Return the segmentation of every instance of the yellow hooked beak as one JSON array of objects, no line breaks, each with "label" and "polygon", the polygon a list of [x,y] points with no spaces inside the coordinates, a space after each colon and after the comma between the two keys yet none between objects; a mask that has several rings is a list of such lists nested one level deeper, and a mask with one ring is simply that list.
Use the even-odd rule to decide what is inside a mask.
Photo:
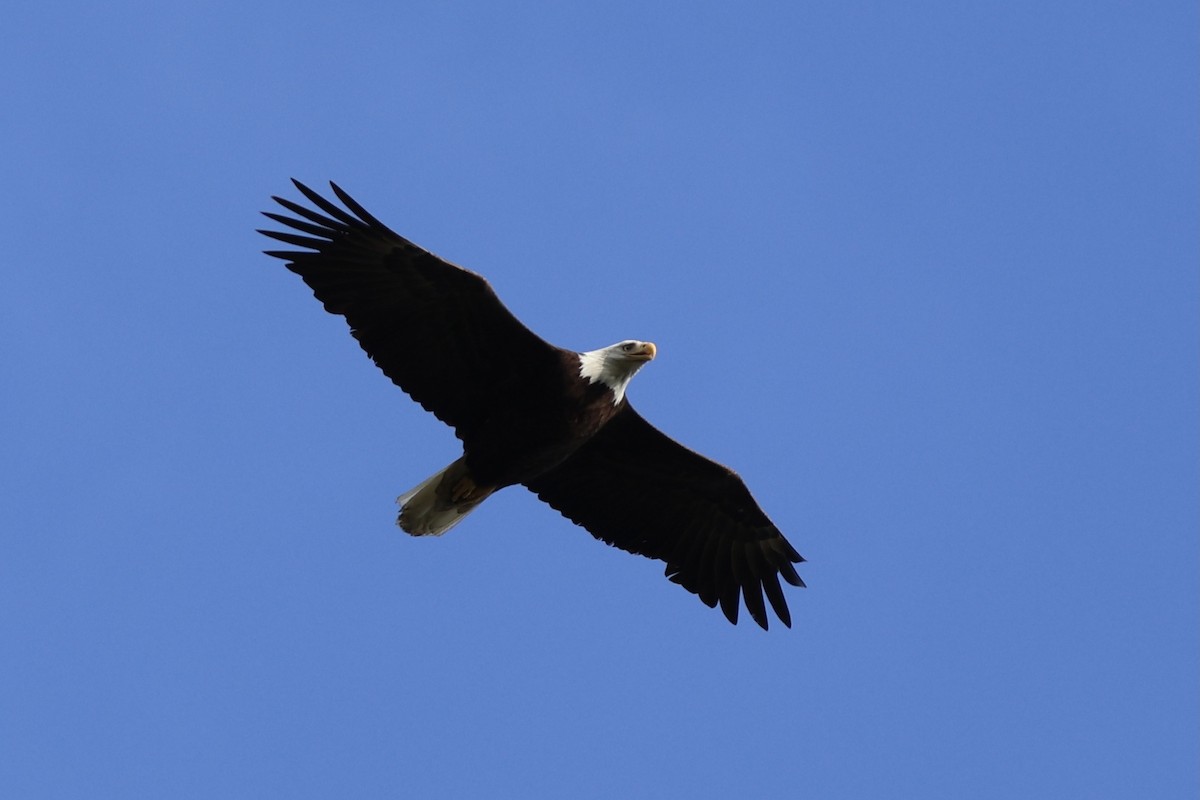
[{"label": "yellow hooked beak", "polygon": [[634,360],[649,361],[655,359],[657,348],[652,342],[643,342],[640,349],[629,353],[628,357]]}]

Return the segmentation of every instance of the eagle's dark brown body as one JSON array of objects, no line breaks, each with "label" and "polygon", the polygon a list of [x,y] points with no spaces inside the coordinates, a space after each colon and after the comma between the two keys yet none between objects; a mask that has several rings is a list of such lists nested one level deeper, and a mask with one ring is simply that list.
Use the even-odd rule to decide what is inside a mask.
[{"label": "eagle's dark brown body", "polygon": [[520,396],[529,398],[525,403],[495,403],[494,415],[480,420],[463,438],[466,461],[476,482],[496,489],[533,480],[559,464],[593,436],[622,409],[626,401],[615,403],[612,391],[602,383],[590,383],[580,376],[579,354],[563,349],[558,354],[560,365],[553,373],[562,378],[536,392],[522,391]]}]

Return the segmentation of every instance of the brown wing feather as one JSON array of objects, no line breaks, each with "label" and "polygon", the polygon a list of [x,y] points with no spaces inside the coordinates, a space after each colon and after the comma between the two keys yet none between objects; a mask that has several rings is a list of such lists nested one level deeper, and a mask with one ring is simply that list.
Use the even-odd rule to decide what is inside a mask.
[{"label": "brown wing feather", "polygon": [[719,603],[727,618],[736,625],[740,594],[753,620],[766,630],[768,626],[763,593],[781,621],[790,628],[790,614],[778,580],[780,575],[793,586],[805,586],[792,565],[804,561],[760,508],[737,473],[690,450],[661,433],[627,405],[598,434],[560,465],[525,485],[541,499],[598,538],[624,550],[666,562],[666,575],[712,607]]},{"label": "brown wing feather", "polygon": [[562,368],[558,349],[536,336],[506,309],[485,278],[441,259],[385,227],[335,184],[330,185],[348,212],[297,181],[292,181],[319,212],[281,198],[272,198],[296,217],[264,212],[267,217],[299,233],[262,230],[262,234],[304,250],[266,251],[269,255],[285,260],[289,269],[300,275],[329,312],[344,316],[360,345],[389,378],[439,419],[454,427],[464,442],[470,439],[490,404],[553,384]]}]

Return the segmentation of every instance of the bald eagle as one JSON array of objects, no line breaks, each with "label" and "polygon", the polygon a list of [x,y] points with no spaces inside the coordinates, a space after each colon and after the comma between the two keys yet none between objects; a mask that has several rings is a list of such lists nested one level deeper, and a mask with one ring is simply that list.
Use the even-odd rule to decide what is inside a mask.
[{"label": "bald eagle", "polygon": [[292,231],[260,230],[267,236],[302,250],[268,251],[304,280],[327,311],[345,317],[355,338],[384,374],[428,411],[453,428],[464,446],[461,457],[399,497],[398,526],[415,536],[444,534],[498,489],[519,484],[597,538],[629,552],[666,562],[665,575],[737,624],[740,597],[756,624],[769,628],[763,593],[784,625],[791,627],[790,614],[778,578],[803,588],[793,565],[804,560],[762,511],[737,473],[684,447],[647,423],[625,397],[631,378],[657,354],[654,343],[631,339],[582,354],[557,347],[535,335],[505,308],[485,278],[435,256],[387,228],[335,184],[330,185],[345,210],[299,182],[292,181],[318,211],[279,197],[271,198],[294,216],[263,212]]}]

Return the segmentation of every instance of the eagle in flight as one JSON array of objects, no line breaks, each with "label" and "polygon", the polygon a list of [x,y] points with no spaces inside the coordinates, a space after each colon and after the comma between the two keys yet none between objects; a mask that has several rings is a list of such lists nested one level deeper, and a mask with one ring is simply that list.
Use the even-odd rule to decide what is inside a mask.
[{"label": "eagle in flight", "polygon": [[629,552],[666,562],[665,575],[737,624],[740,601],[758,626],[769,627],[763,594],[785,627],[792,623],[779,578],[794,586],[804,586],[793,565],[804,560],[765,514],[735,472],[677,443],[643,419],[625,396],[631,378],[657,354],[654,343],[631,339],[583,353],[556,347],[536,335],[507,310],[485,278],[427,252],[382,224],[334,183],[331,187],[344,209],[299,182],[292,181],[315,209],[278,197],[272,198],[294,217],[266,211],[264,215],[291,230],[259,232],[300,250],[267,250],[303,279],[328,312],[343,316],[361,347],[389,379],[454,431],[464,446],[461,457],[399,497],[398,526],[412,535],[440,535],[454,526],[495,491],[518,483],[597,538]]}]

